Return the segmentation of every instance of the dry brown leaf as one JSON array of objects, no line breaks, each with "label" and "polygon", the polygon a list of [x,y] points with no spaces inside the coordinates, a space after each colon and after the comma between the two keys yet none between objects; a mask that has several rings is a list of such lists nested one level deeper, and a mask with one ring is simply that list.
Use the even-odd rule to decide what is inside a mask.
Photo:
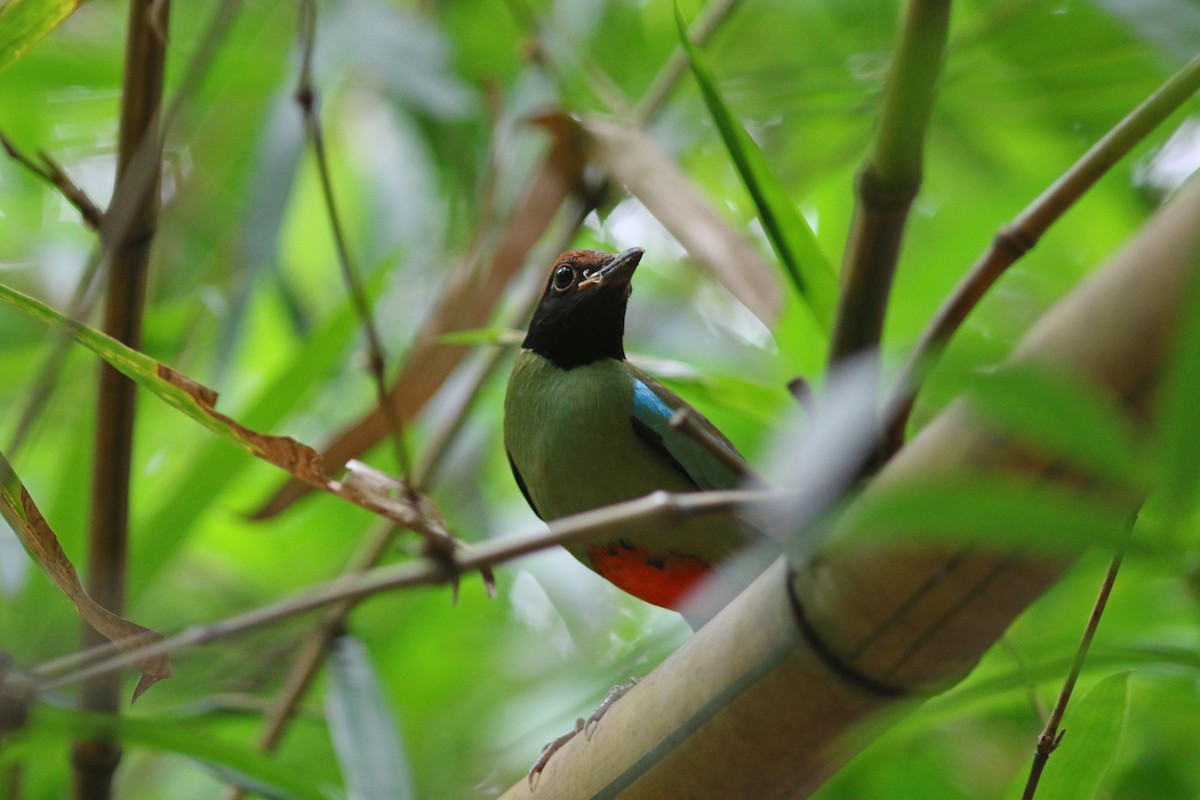
[{"label": "dry brown leaf", "polygon": [[[38,564],[68,598],[92,628],[107,638],[122,651],[131,652],[149,643],[161,640],[161,635],[111,612],[94,601],[84,588],[73,565],[62,548],[56,535],[7,461],[0,455],[0,511],[27,550]],[[171,675],[169,656],[162,654],[134,661],[143,674],[130,702],[134,701],[152,684]]]},{"label": "dry brown leaf", "polygon": [[765,325],[772,326],[779,312],[781,292],[775,272],[754,247],[740,234],[643,129],[603,117],[593,116],[583,120],[583,126],[593,139],[596,158],[609,174],[624,185],[688,252],[691,257],[718,280]]},{"label": "dry brown leaf", "polygon": [[215,410],[218,393],[166,365],[158,364],[157,373],[160,378],[187,393],[219,427],[225,428],[241,441],[250,447],[257,456],[283,469],[312,486],[325,489],[330,483],[330,479],[323,466],[320,454],[314,449],[289,437],[264,434],[245,427],[231,418]]},{"label": "dry brown leaf", "polygon": [[[582,192],[587,139],[576,123],[564,114],[547,114],[532,120],[551,134],[552,146],[490,252],[490,257],[480,269],[469,256],[459,259],[451,269],[438,302],[416,336],[388,397],[402,423],[408,423],[435,393],[470,350],[466,346],[439,344],[438,337],[446,333],[485,326],[506,285],[523,265],[529,253],[554,220],[566,198]],[[338,433],[321,455],[330,468],[338,468],[370,449],[388,434],[388,422],[379,407]],[[278,514],[311,490],[303,481],[292,479],[250,516],[262,520]]]}]

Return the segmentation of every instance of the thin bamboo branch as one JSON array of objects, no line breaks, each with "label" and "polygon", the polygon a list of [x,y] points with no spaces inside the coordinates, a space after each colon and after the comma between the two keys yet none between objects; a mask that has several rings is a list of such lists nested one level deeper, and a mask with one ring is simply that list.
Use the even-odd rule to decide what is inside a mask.
[{"label": "thin bamboo branch", "polygon": [[376,569],[359,576],[347,575],[268,605],[218,622],[194,625],[155,644],[113,655],[114,647],[98,647],[87,653],[78,653],[38,665],[29,671],[41,691],[49,691],[98,675],[109,674],[132,663],[128,656],[140,658],[220,641],[241,633],[298,616],[343,600],[361,600],[384,591],[408,587],[451,583],[459,573],[482,569],[557,545],[603,539],[635,523],[668,527],[701,515],[736,516],[751,505],[781,502],[790,494],[776,490],[730,491],[677,494],[658,492],[638,499],[556,520],[537,532],[486,541],[458,559],[451,569],[443,559],[427,558]]},{"label": "thin bamboo branch", "polygon": [[[128,209],[130,225],[102,236],[102,245],[110,250],[103,327],[104,332],[135,348],[139,347],[148,265],[158,217],[161,168],[159,122],[167,44],[163,36],[169,12],[169,0],[130,0],[116,180],[111,207]],[[119,615],[124,612],[128,549],[128,519],[136,385],[110,366],[101,365],[93,459],[87,591],[99,604]],[[74,746],[75,796],[81,800],[105,800],[112,796],[112,778],[122,750],[113,740],[80,740]],[[117,714],[121,687],[120,674],[115,672],[84,681],[80,697],[82,709]],[[86,625],[82,633],[85,648],[104,640],[99,634]]]},{"label": "thin bamboo branch", "polygon": [[[301,64],[295,97],[302,110],[307,134],[314,151],[326,212],[334,239],[341,273],[361,324],[368,350],[367,368],[374,386],[378,404],[385,416],[395,457],[411,500],[411,462],[405,442],[402,421],[393,403],[389,401],[385,374],[387,362],[372,310],[357,268],[352,260],[334,195],[320,118],[316,110],[316,93],[312,78],[312,56],[315,39],[317,10],[315,0],[303,0],[300,5]],[[430,539],[427,544],[434,545],[436,540]]]},{"label": "thin bamboo branch", "polygon": [[40,164],[20,151],[2,131],[0,131],[0,144],[9,156],[35,175],[55,188],[79,213],[87,226],[97,232],[103,224],[103,213],[82,188],[72,180],[59,163],[43,151],[39,151]]},{"label": "thin bamboo branch", "polygon": [[[1124,539],[1115,551],[1088,619],[1070,669],[1042,732],[1038,737],[1029,776],[1021,800],[1032,800],[1049,757],[1061,743],[1065,730],[1058,729],[1082,669],[1101,618],[1112,590],[1125,553]],[[1131,522],[1127,530],[1133,528]]]},{"label": "thin bamboo branch", "polygon": [[852,355],[878,347],[908,212],[920,186],[924,141],[945,51],[950,11],[950,0],[911,0],[887,81],[879,129],[873,150],[858,178],[858,200],[842,267],[842,289],[830,349],[831,368]]},{"label": "thin bamboo branch", "polygon": [[1200,59],[1199,55],[1178,71],[1099,140],[1057,180],[1010,222],[999,229],[989,248],[973,265],[922,332],[910,355],[894,381],[885,406],[888,410],[884,433],[886,452],[895,453],[903,443],[904,430],[920,388],[921,376],[930,370],[971,311],[1005,271],[1036,244],[1051,226],[1113,166],[1200,89]]}]

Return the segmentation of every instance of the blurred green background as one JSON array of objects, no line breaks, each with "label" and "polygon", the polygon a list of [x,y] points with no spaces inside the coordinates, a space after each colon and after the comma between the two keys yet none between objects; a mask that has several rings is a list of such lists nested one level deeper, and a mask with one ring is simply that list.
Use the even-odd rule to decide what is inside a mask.
[{"label": "blurred green background", "polygon": [[[352,249],[365,274],[394,371],[440,294],[448,267],[517,200],[548,139],[528,118],[541,111],[612,112],[595,90],[601,72],[632,102],[641,96],[678,42],[671,3],[630,0],[345,1],[321,5],[314,71],[334,179]],[[319,446],[374,404],[359,332],[338,271],[328,223],[294,95],[298,58],[294,3],[246,0],[210,68],[167,134],[162,213],[150,281],[143,350],[221,392],[220,410],[247,425]],[[912,214],[884,336],[888,362],[902,357],[934,310],[994,234],[1103,133],[1200,49],[1200,7],[1189,0],[968,0],[955,5],[947,61],[929,134],[924,187]],[[349,623],[384,691],[416,797],[492,797],[521,777],[542,745],[589,711],[611,685],[648,671],[689,635],[681,618],[625,597],[555,549],[499,567],[497,597],[488,600],[478,577],[466,576],[456,605],[447,588],[393,592],[365,602]],[[332,496],[311,496],[265,524],[246,519],[279,485],[282,475],[142,393],[136,435],[129,617],[167,633],[257,606],[337,575],[374,521]],[[745,0],[704,48],[729,105],[758,143],[833,263],[839,263],[853,206],[853,180],[869,144],[901,8],[887,0]],[[638,201],[614,193],[574,240],[578,246],[647,248],[630,311],[627,342],[759,464],[791,402],[783,386],[797,374],[819,382],[826,344],[792,301],[768,328],[692,261]],[[1171,552],[1135,555],[1118,584],[1080,690],[1131,668],[1126,732],[1096,796],[1155,799],[1200,797],[1199,603],[1195,532],[1183,531]],[[994,363],[1039,313],[1118,247],[1200,161],[1194,101],[1123,161],[993,290],[967,325],[917,411],[920,422],[946,401],[960,370]],[[1009,651],[998,647],[956,694],[928,704],[882,735],[816,795],[822,797],[1000,798],[1023,778],[1040,724]],[[120,798],[213,798],[232,763],[186,756],[167,732],[246,751],[311,617],[174,656],[175,678],[151,690],[129,714],[148,723],[117,774]],[[94,0],[0,75],[0,126],[23,151],[48,150],[102,206],[112,190],[125,13],[122,3]],[[15,467],[77,564],[84,560],[96,359],[74,347]],[[64,308],[96,242],[67,203],[11,161],[0,160],[0,281]],[[506,361],[484,385],[430,488],[458,536],[475,541],[540,527],[512,482],[499,436]],[[698,189],[774,263],[770,247],[689,74],[648,129]],[[80,620],[5,529],[0,529],[0,648],[25,667],[71,651]],[[1051,703],[1108,560],[1093,552],[1014,626],[1010,643],[1041,680],[1036,692]],[[42,325],[7,307],[0,314],[0,447],[7,441],[51,340]],[[286,770],[318,791],[340,791],[344,769],[331,743],[323,677],[277,755]],[[21,765],[21,799],[62,797],[69,782],[67,722],[39,724],[6,747],[4,759]],[[216,2],[196,0],[172,8],[167,97],[197,54]],[[470,384],[464,374],[497,345],[482,342],[407,430],[411,449],[424,458],[431,432]],[[490,324],[501,327],[539,282],[554,253],[541,251],[509,286]],[[378,447],[367,460],[394,472],[390,448]],[[408,559],[416,545],[402,536],[388,560]]]}]

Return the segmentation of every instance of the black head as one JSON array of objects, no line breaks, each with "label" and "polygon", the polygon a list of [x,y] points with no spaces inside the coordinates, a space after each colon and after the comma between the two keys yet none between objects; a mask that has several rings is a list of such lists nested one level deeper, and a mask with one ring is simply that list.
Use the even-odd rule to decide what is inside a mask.
[{"label": "black head", "polygon": [[523,346],[543,356],[561,369],[567,370],[607,358],[624,360],[623,337],[626,306],[631,291],[630,280],[644,252],[642,248],[630,248],[617,255],[593,250],[570,251],[560,256],[551,269],[545,290],[531,321]]}]

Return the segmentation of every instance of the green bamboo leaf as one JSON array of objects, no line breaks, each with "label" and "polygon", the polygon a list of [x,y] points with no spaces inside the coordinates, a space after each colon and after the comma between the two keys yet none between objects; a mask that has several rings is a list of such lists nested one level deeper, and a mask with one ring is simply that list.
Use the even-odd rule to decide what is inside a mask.
[{"label": "green bamboo leaf", "polygon": [[1037,796],[1059,800],[1088,800],[1100,796],[1100,788],[1120,749],[1124,736],[1128,716],[1130,671],[1108,675],[1066,712],[1062,728],[1064,732],[1062,743],[1049,760],[1039,784]]},{"label": "green bamboo leaf", "polygon": [[73,337],[78,343],[91,350],[113,367],[169,404],[214,432],[237,444],[254,455],[321,486],[328,481],[321,468],[319,456],[314,450],[287,437],[270,436],[249,429],[215,410],[216,393],[156,360],[68,317],[33,298],[0,284],[0,300],[20,309]]},{"label": "green bamboo leaf", "polygon": [[1128,523],[1123,508],[1106,506],[1101,500],[1071,488],[1001,476],[947,477],[935,482],[890,486],[865,494],[846,516],[845,522],[853,531],[876,538],[891,537],[929,541],[976,542],[999,550],[1019,545],[1041,548],[1051,552],[1064,550],[1071,552],[1095,546],[1116,545]]},{"label": "green bamboo leaf", "polygon": [[838,296],[838,289],[834,269],[820,248],[813,232],[769,167],[761,150],[729,110],[718,88],[717,82],[703,55],[690,40],[685,22],[677,4],[675,12],[680,41],[706,104],[739,175],[756,206],[764,231],[797,291],[806,302],[823,330],[828,334],[832,329]]},{"label": "green bamboo leaf", "polygon": [[1200,450],[1200,415],[1196,412],[1200,404],[1200,293],[1200,279],[1193,279],[1181,308],[1185,309],[1181,317],[1173,349],[1164,376],[1157,435],[1157,452],[1165,500],[1175,513],[1186,515],[1197,501],[1197,493],[1200,488],[1200,471],[1197,467],[1197,454]]},{"label": "green bamboo leaf", "polygon": [[0,72],[23,56],[26,51],[50,33],[79,7],[81,0],[10,0],[0,8]]},{"label": "green bamboo leaf", "polygon": [[[68,742],[81,737],[111,736],[127,744],[178,754],[196,762],[204,768],[241,787],[278,800],[329,800],[335,796],[331,787],[321,787],[313,776],[305,774],[294,765],[286,766],[252,748],[230,745],[202,728],[196,729],[178,720],[154,720],[141,718],[110,716],[71,709],[40,705],[35,707],[28,726],[21,734],[23,739],[52,739]],[[5,763],[4,754],[0,754],[0,766]]]},{"label": "green bamboo leaf", "polygon": [[330,732],[342,771],[350,800],[402,800],[415,797],[397,725],[378,677],[362,643],[353,637],[343,636],[335,642],[330,660],[330,685],[326,703]]},{"label": "green bamboo leaf", "polygon": [[1068,374],[1033,365],[1008,365],[975,379],[968,389],[968,402],[992,424],[1055,459],[1063,459],[1110,479],[1126,483],[1134,478],[1136,469],[1135,437],[1128,420],[1116,405],[1096,389],[1085,385]]},{"label": "green bamboo leaf", "polygon": [[441,334],[436,337],[436,342],[441,345],[452,346],[501,345],[509,345],[520,344],[524,337],[524,333],[515,329],[505,328],[486,327],[457,331]]}]

